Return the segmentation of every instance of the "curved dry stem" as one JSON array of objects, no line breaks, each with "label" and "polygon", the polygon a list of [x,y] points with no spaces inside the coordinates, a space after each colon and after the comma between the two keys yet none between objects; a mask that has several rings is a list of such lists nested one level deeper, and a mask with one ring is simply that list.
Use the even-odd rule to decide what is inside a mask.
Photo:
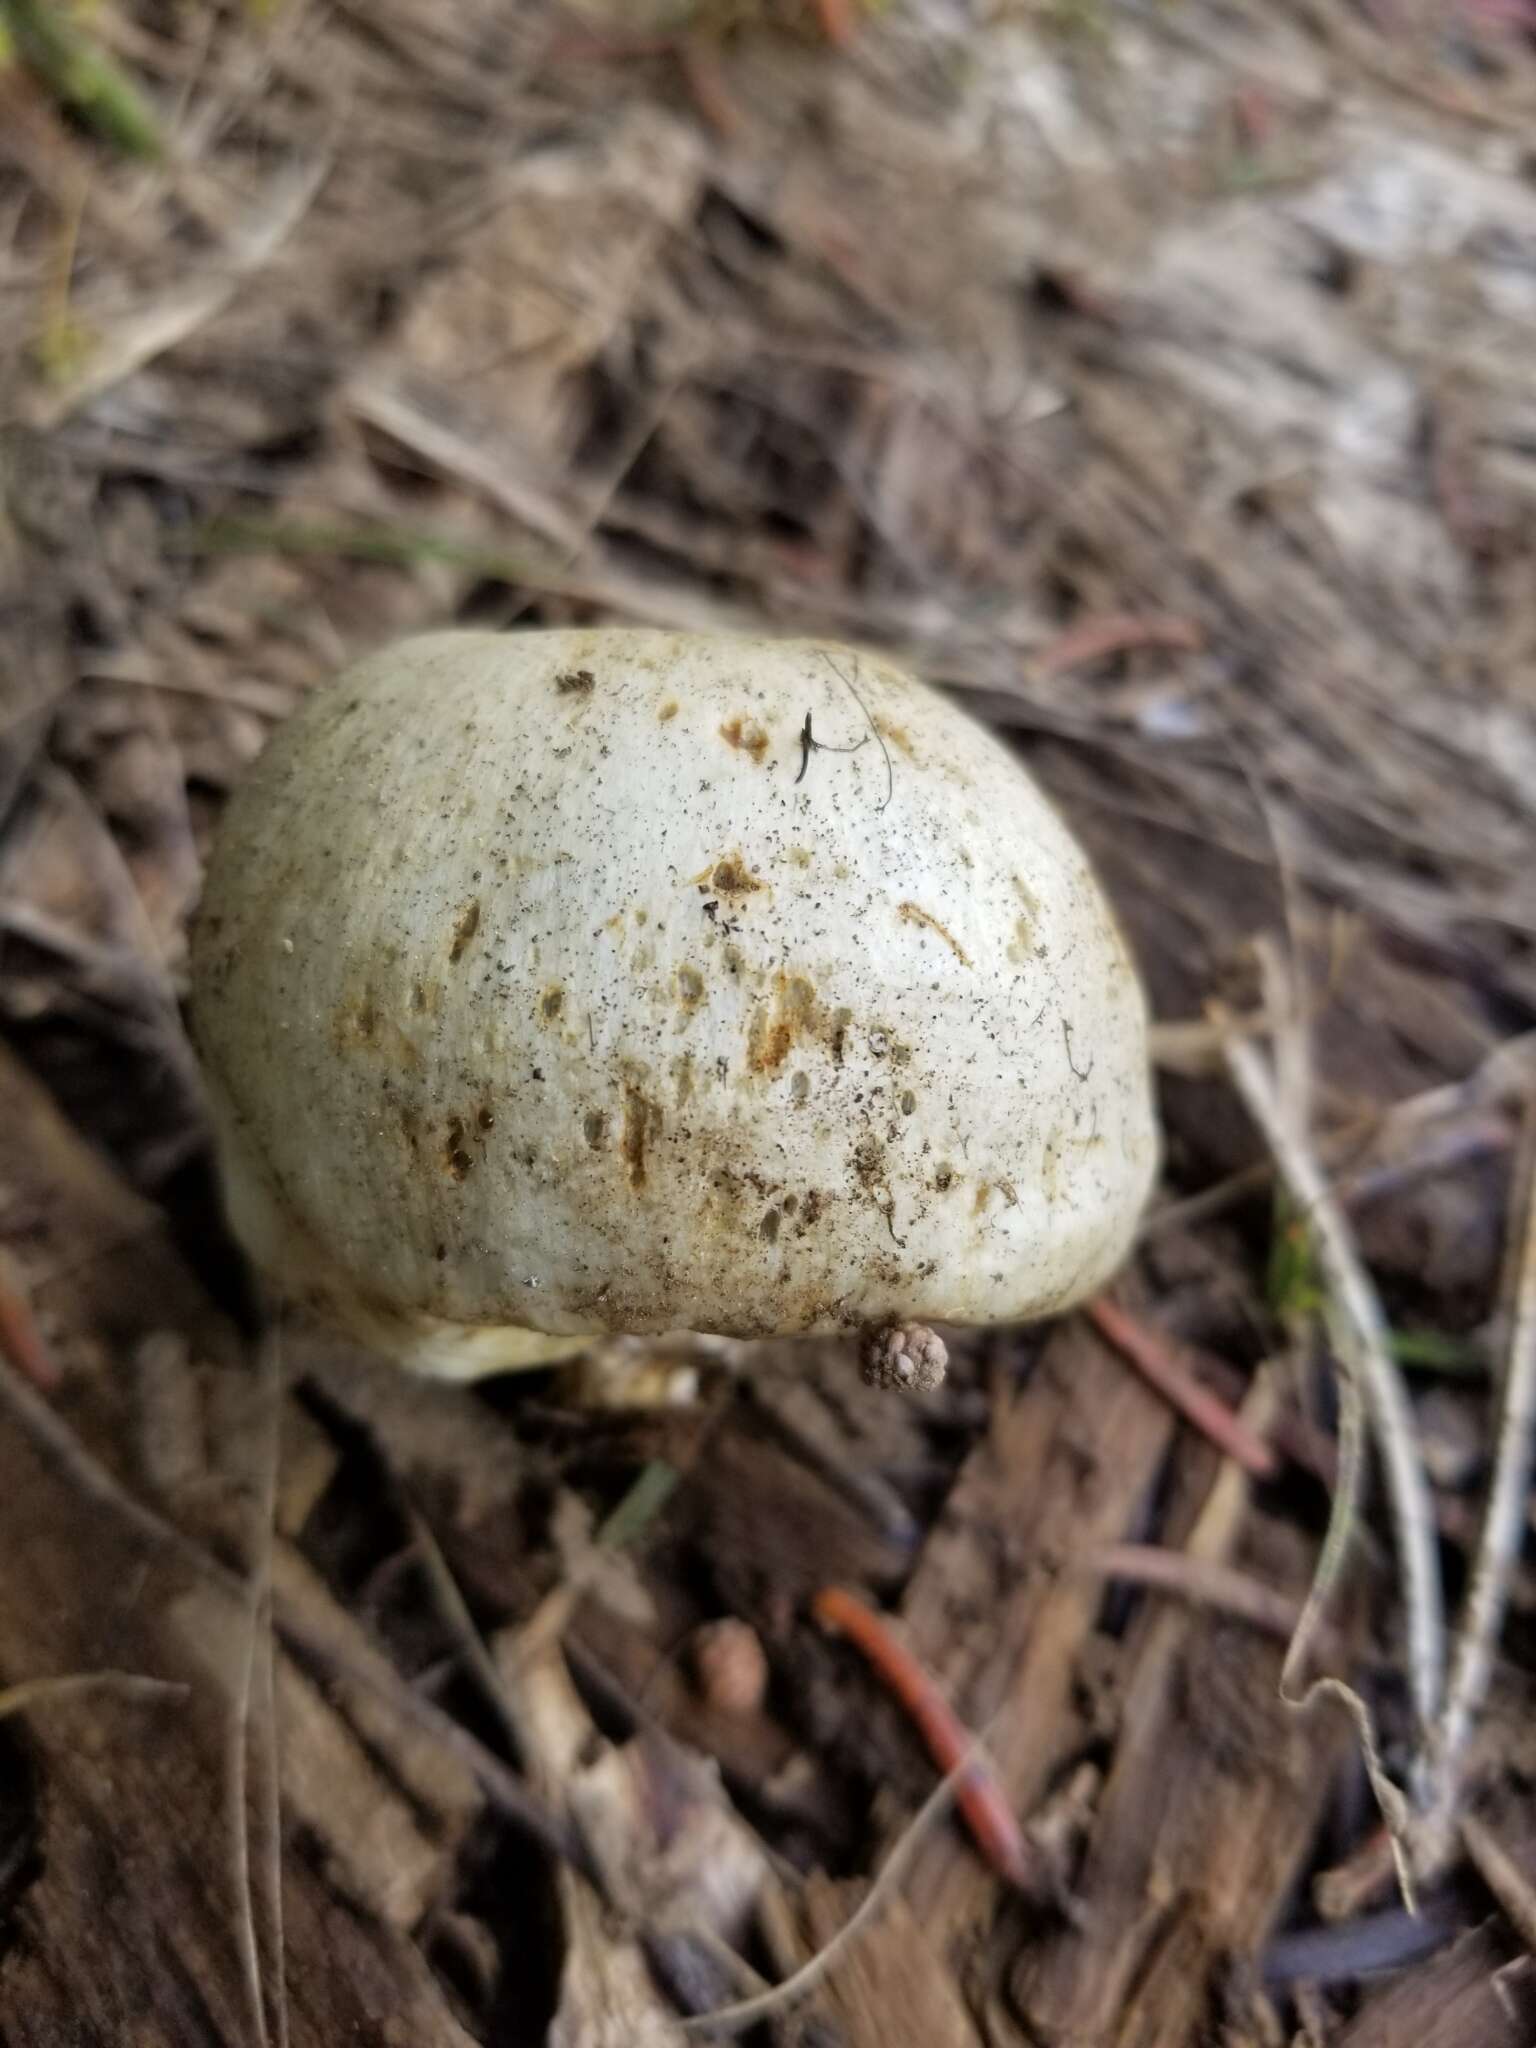
[{"label": "curved dry stem", "polygon": [[981,1750],[980,1737],[929,1795],[889,1854],[860,1905],[828,1942],[791,1976],[762,1993],[712,2012],[685,2018],[679,2023],[683,2032],[694,2039],[735,2036],[784,2013],[819,1987],[843,1954],[884,1907],[930,1829],[948,1807]]},{"label": "curved dry stem", "polygon": [[276,1970],[273,2005],[280,2048],[286,2048],[287,2028],[283,1959],[281,1883],[281,1824],[274,1694],[271,1681],[271,1562],[280,1443],[282,1372],[277,1327],[272,1324],[257,1349],[262,1417],[251,1538],[251,1562],[245,1589],[246,1627],[240,1677],[235,1689],[227,1737],[227,1788],[237,1913],[236,1935],[255,2036],[261,2048],[268,2048],[269,2039],[256,1918],[248,1807],[248,1759],[252,1699],[259,1674],[262,1678],[264,1751],[262,1791],[265,1861],[263,1867],[266,1913]]},{"label": "curved dry stem", "polygon": [[1306,1701],[1295,1693],[1295,1681],[1319,1629],[1325,1609],[1340,1580],[1357,1526],[1364,1473],[1364,1407],[1355,1377],[1347,1373],[1341,1377],[1338,1463],[1323,1546],[1301,1613],[1287,1647],[1279,1682],[1280,1697],[1289,1705],[1301,1707]]},{"label": "curved dry stem", "polygon": [[1336,1700],[1354,1721],[1367,1776],[1383,1819],[1403,1900],[1410,1912],[1418,1910],[1409,1851],[1413,1817],[1407,1798],[1387,1772],[1381,1758],[1373,1719],[1368,1706],[1359,1693],[1340,1679],[1326,1677],[1315,1680],[1300,1699],[1291,1703],[1304,1712],[1320,1697]]},{"label": "curved dry stem", "polygon": [[1523,1540],[1536,1432],[1536,1099],[1527,1102],[1517,1237],[1512,1257],[1513,1310],[1500,1409],[1494,1473],[1465,1604],[1459,1624],[1444,1706],[1428,1761],[1431,1802],[1420,1857],[1431,1865],[1441,1859],[1450,1841],[1472,1726],[1487,1694],[1513,1570]]},{"label": "curved dry stem", "polygon": [[0,1690],[0,1719],[83,1693],[100,1690],[114,1691],[128,1698],[156,1699],[185,1698],[191,1689],[183,1682],[164,1680],[113,1669],[105,1669],[22,1681]]},{"label": "curved dry stem", "polygon": [[1357,1386],[1382,1462],[1403,1583],[1408,1649],[1408,1676],[1422,1743],[1437,1721],[1444,1679],[1444,1608],[1432,1504],[1405,1385],[1388,1349],[1386,1322],[1372,1284],[1359,1259],[1341,1208],[1304,1138],[1284,1117],[1271,1068],[1256,1047],[1233,1035],[1224,1045],[1228,1069],[1247,1109],[1263,1133],[1314,1246],[1326,1288],[1323,1315],[1336,1355]]}]

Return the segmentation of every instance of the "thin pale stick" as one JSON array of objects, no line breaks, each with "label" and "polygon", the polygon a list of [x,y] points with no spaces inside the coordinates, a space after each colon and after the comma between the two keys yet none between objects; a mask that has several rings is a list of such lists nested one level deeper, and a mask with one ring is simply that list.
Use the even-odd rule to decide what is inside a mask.
[{"label": "thin pale stick", "polygon": [[1460,1792],[1469,1735],[1488,1690],[1511,1579],[1525,1533],[1536,1417],[1536,1101],[1527,1104],[1517,1252],[1514,1259],[1513,1317],[1504,1377],[1493,1479],[1454,1651],[1443,1712],[1431,1755],[1434,1807],[1426,1848],[1432,1855],[1448,1834]]},{"label": "thin pale stick", "polygon": [[128,1698],[158,1699],[185,1698],[191,1689],[184,1682],[163,1680],[112,1669],[105,1669],[22,1681],[0,1690],[0,1720],[42,1705],[98,1690],[114,1691]]},{"label": "thin pale stick", "polygon": [[1289,1641],[1297,1626],[1300,1610],[1294,1598],[1255,1579],[1240,1570],[1217,1561],[1190,1557],[1187,1552],[1151,1545],[1130,1543],[1109,1545],[1091,1552],[1081,1560],[1081,1570],[1166,1593],[1248,1624],[1267,1635]]},{"label": "thin pale stick", "polygon": [[1389,1352],[1387,1325],[1375,1291],[1359,1259],[1341,1209],[1301,1133],[1290,1128],[1281,1113],[1269,1065],[1255,1046],[1235,1037],[1225,1046],[1228,1068],[1245,1105],[1263,1133],[1302,1220],[1311,1235],[1326,1288],[1323,1313],[1335,1351],[1347,1372],[1354,1373],[1382,1462],[1404,1584],[1410,1686],[1422,1737],[1436,1724],[1444,1680],[1444,1610],[1432,1502],[1404,1382]]},{"label": "thin pale stick", "polygon": [[1323,1546],[1311,1583],[1284,1658],[1279,1683],[1281,1697],[1293,1706],[1302,1704],[1294,1689],[1296,1678],[1321,1627],[1325,1608],[1341,1577],[1357,1527],[1364,1475],[1364,1403],[1355,1377],[1347,1373],[1341,1377],[1338,1455]]},{"label": "thin pale stick", "polygon": [[[276,1328],[271,1325],[260,1342],[259,1355],[263,1420],[259,1449],[260,1465],[253,1509],[251,1559],[244,1595],[246,1624],[242,1662],[227,1734],[227,1791],[237,1906],[237,1940],[256,2039],[265,2048],[269,2041],[256,1919],[247,1795],[251,1710],[263,1620],[269,1609],[272,1531],[275,1511],[281,1398],[281,1369]],[[268,1827],[278,1834],[277,1905],[267,1898],[268,1935],[275,1942],[278,1987],[274,2002],[281,2038],[286,2039],[280,1899],[280,1818],[270,1810],[276,1795],[275,1725],[269,1723],[264,1806]],[[265,1873],[269,1894],[273,1884],[270,1859]]]},{"label": "thin pale stick", "polygon": [[498,1719],[516,1752],[522,1748],[522,1734],[503,1679],[474,1621],[456,1579],[428,1522],[402,1487],[414,1547],[428,1576],[439,1611],[454,1636],[460,1655],[474,1677],[487,1704]]},{"label": "thin pale stick", "polygon": [[679,2023],[683,2033],[696,2038],[737,2035],[785,2011],[814,1992],[847,1949],[877,1916],[910,1866],[922,1841],[947,1809],[982,1749],[979,1738],[931,1793],[890,1852],[860,1906],[822,1948],[787,1979],[759,1995],[709,2013],[683,2019]]}]

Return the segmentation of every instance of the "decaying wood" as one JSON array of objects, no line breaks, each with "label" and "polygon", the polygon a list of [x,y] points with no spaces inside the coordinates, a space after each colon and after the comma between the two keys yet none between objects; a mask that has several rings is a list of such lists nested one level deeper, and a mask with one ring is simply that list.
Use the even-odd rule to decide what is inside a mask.
[{"label": "decaying wood", "polygon": [[[677,1514],[694,1518],[699,1549],[708,1558],[710,1573],[731,1607],[774,1635],[782,1634],[792,1612],[832,1578],[885,1584],[898,1575],[910,1556],[906,1546],[878,1527],[824,1477],[761,1436],[749,1413],[732,1419],[713,1437],[708,1457],[699,1461]],[[766,1529],[774,1531],[771,1548],[763,1541]]]},{"label": "decaying wood", "polygon": [[[988,1747],[1016,1812],[1026,1815],[1043,1793],[1070,1737],[1074,1659],[1092,1630],[1102,1599],[1098,1586],[1070,1568],[1072,1560],[1126,1534],[1174,1431],[1169,1411],[1088,1327],[1076,1321],[1055,1331],[1023,1392],[1009,1400],[965,1465],[923,1553],[901,1609],[911,1647],[943,1682],[970,1727],[990,1727]],[[936,1954],[951,1958],[956,1940],[976,1932],[999,1893],[995,1881],[959,1833],[946,1828],[920,1854],[907,1894]]]},{"label": "decaying wood", "polygon": [[[1048,2045],[1092,2042],[1105,2048],[1181,2048],[1211,2026],[1214,1993],[1232,1964],[1251,1969],[1273,1918],[1291,1893],[1350,1737],[1342,1716],[1295,1714],[1279,1697],[1284,1645],[1260,1641],[1226,1618],[1152,1600],[1133,1622],[1125,1637],[1126,1678],[1112,1763],[1090,1832],[1073,1921],[1046,1931],[1020,1955],[1013,1979],[1015,2001],[1033,2035]],[[1197,1569],[1242,1556],[1266,1584],[1299,1590],[1308,1580],[1309,1548],[1288,1525],[1254,1514],[1242,1468],[1188,1439],[1175,1470],[1165,1517],[1171,1537]],[[1264,1433],[1277,1403],[1273,1378],[1258,1377],[1244,1405],[1244,1423]]]},{"label": "decaying wood", "polygon": [[28,1285],[35,1312],[45,1323],[67,1314],[73,1327],[93,1340],[138,1338],[168,1326],[204,1336],[212,1346],[221,1340],[208,1298],[177,1256],[163,1215],[127,1187],[67,1122],[41,1084],[7,1049],[0,1045],[0,1125],[6,1140],[0,1151],[0,1200],[14,1220],[9,1248]]},{"label": "decaying wood", "polygon": [[1463,1936],[1447,1954],[1368,1997],[1360,2014],[1340,2037],[1338,2048],[1526,2048],[1536,2033],[1536,1967],[1525,1960],[1511,1966],[1504,1950],[1488,1931]]},{"label": "decaying wood", "polygon": [[501,1698],[519,1736],[534,1786],[551,1804],[569,1813],[602,1890],[568,1866],[556,1870],[555,1881],[564,1925],[565,1961],[549,2048],[676,2048],[686,2038],[652,1978],[638,1929],[740,1936],[767,1865],[760,1846],[725,1801],[714,1766],[661,1739],[642,1734],[620,1749],[602,1742],[571,1681],[556,1634],[549,1632],[542,1610],[524,1630],[506,1632],[495,1647]]},{"label": "decaying wood", "polygon": [[[223,1785],[225,1698],[239,1665],[244,1612],[237,1582],[187,1544],[138,1540],[132,1526],[95,1502],[8,1417],[0,1420],[0,1488],[17,1551],[0,1585],[0,1671],[8,1682],[110,1665],[187,1683],[185,1702],[151,1708],[106,1697],[42,1701],[16,1726],[30,1766],[35,1873],[12,1901],[19,1936],[0,1961],[0,2010],[17,2048],[107,2048],[146,2028],[158,2042],[247,2045],[251,2023],[235,1937],[240,1915]],[[392,1792],[350,1726],[292,1666],[281,1667],[284,1789],[294,1815],[334,1861],[328,1876],[290,1841],[284,1860],[290,2033],[296,2048],[395,2023],[432,2048],[464,2048],[467,2041],[419,1953],[402,1931],[436,1892],[473,1801],[445,1757],[428,1766],[397,1730],[375,1744],[406,1788]],[[66,1412],[97,1434],[134,1416],[100,1340],[105,1329],[123,1357],[173,1318],[200,1345],[230,1353],[229,1336],[151,1213],[58,1117],[26,1070],[0,1057],[0,1094],[9,1128],[28,1140],[1,1167],[8,1194],[37,1218],[25,1251],[41,1271],[68,1246],[84,1258],[70,1285],[50,1292]],[[279,1546],[278,1589],[326,1636],[356,1654],[358,1630]],[[434,1839],[416,1817],[435,1787]],[[128,1486],[144,1476],[116,1443]],[[260,1955],[269,1997],[279,1960]]]},{"label": "decaying wood", "polygon": [[[424,1832],[410,1806],[366,1753],[353,1729],[304,1672],[283,1657],[276,1672],[276,1709],[282,1736],[279,1748],[279,1780],[285,1826],[306,1830],[322,1872],[338,1894],[390,1926],[407,1931],[439,1900],[449,1873],[443,1845]],[[215,1588],[204,1583],[171,1600],[165,1612],[166,1630],[209,1685],[221,1686],[240,1659],[245,1623]]]},{"label": "decaying wood", "polygon": [[[1080,1882],[1081,1924],[1058,1931],[1024,1953],[1014,1982],[1018,2005],[1036,2036],[1053,2048],[1183,2048],[1198,2039],[1211,2002],[1213,1969],[1229,1957],[1253,1957],[1294,1882],[1352,1735],[1346,1719],[1326,1709],[1298,1716],[1278,1697],[1282,1648],[1231,1622],[1168,1606],[1154,1616],[1130,1676],[1116,1747]],[[1305,1588],[1309,1556],[1280,1525],[1249,1521],[1248,1560],[1293,1591]]]},{"label": "decaying wood", "polygon": [[[1179,8],[681,0],[715,35],[685,62],[707,118],[628,39],[630,0],[603,5],[616,46],[573,62],[560,10],[488,0],[212,11],[186,36],[149,0],[115,0],[84,23],[163,114],[175,159],[149,177],[124,166],[23,67],[0,66],[0,1020],[84,1134],[0,1053],[0,1233],[63,1378],[54,1416],[196,1551],[125,1517],[0,1421],[0,1684],[107,1664],[188,1681],[189,1700],[46,1697],[0,1730],[5,1803],[36,1834],[0,1863],[0,2033],[20,2048],[254,2040],[242,2002],[219,1774],[220,1673],[238,1603],[249,1391],[231,1335],[144,1189],[170,1188],[201,1131],[175,1008],[199,850],[223,797],[305,691],[387,637],[431,626],[609,618],[836,633],[899,654],[1015,734],[1093,852],[1166,1022],[1233,991],[1246,939],[1276,914],[1276,855],[1327,896],[1329,971],[1316,977],[1319,1133],[1364,1134],[1396,1096],[1438,1103],[1536,999],[1531,394],[1535,68],[1529,0],[1185,0]],[[880,1746],[910,1796],[929,1766],[851,1667],[812,1666],[802,1604],[829,1577],[905,1595],[907,1636],[990,1744],[1020,1818],[1061,1792],[1079,1742],[1106,1774],[1087,1824],[1083,1927],[1051,1926],[1002,1892],[950,1819],[925,1837],[908,1901],[873,1921],[784,2039],[1013,2046],[1018,2012],[1098,2048],[1214,2041],[1222,1958],[1251,1957],[1347,1729],[1274,1707],[1275,1651],[1209,1614],[1107,1590],[1076,1562],[1108,1542],[1176,1543],[1203,1458],[1181,1436],[1172,1491],[1143,1519],[1174,1425],[1082,1329],[1065,1330],[979,1438],[978,1392],[865,1421],[824,1356],[779,1402],[772,1450],[752,1401],[722,1402],[721,1458],[681,1486],[650,1625],[587,1602],[571,1631],[648,1718],[708,1746],[781,1846],[849,1868]],[[602,1496],[627,1455],[532,1422],[541,1396],[415,1387],[296,1330],[273,1572],[286,1667],[288,1984],[294,2048],[466,2044],[409,1931],[447,1873],[472,1887],[507,1815],[563,1850],[571,1834],[453,1715],[460,1695],[414,1688],[304,1558],[320,1521],[383,1582],[353,1430],[422,1506],[478,1613],[524,1614],[566,1568],[540,1513],[564,1488]],[[1386,1296],[1463,1332],[1487,1313],[1502,1201],[1497,1120],[1409,1153],[1409,1118],[1387,1149],[1323,1154]],[[1347,2048],[1521,2048],[1536,2016],[1502,1924],[1394,1986],[1337,1989]],[[1191,1070],[1165,1089],[1169,1191],[1192,1197],[1253,1163],[1252,1136],[1226,1088]],[[702,1611],[751,1618],[773,1669],[760,1711],[723,1717],[694,1698],[679,1651]],[[567,2007],[566,2034],[676,2032],[631,1942],[612,1977],[623,2011]],[[483,1985],[514,1971],[525,1931],[458,1897],[447,1911]],[[1247,1357],[1266,1217],[1231,1201],[1218,1190]],[[1250,1516],[1235,1561],[1289,1599],[1304,1583],[1303,1546]],[[1477,1763],[1501,1837],[1510,1820],[1511,1722]],[[1223,2012],[1223,2048],[1275,2048],[1292,2018],[1282,2015]],[[1275,1439],[1328,1478],[1323,1432],[1293,1414]],[[584,1957],[615,1936],[567,1872]],[[835,52],[780,32],[813,14],[856,40]],[[1436,1498],[1441,1534],[1465,1540],[1471,1491]],[[812,1882],[812,1936],[842,1921],[845,1898]],[[1034,1340],[1005,1337],[994,1362],[1007,1387]]]},{"label": "decaying wood", "polygon": [[[979,2033],[954,1988],[953,1980],[910,1907],[898,1897],[848,1950],[800,2017],[802,2027],[819,2017],[849,2043],[879,2042],[881,2048],[977,2048]],[[810,1942],[816,1950],[832,1940],[857,1905],[858,1888],[817,1877],[805,1886],[802,1909]]]},{"label": "decaying wood", "polygon": [[[17,1937],[0,1963],[0,1999],[7,2039],[21,2048],[115,2048],[138,2032],[171,2048],[248,2048],[250,2024],[235,1935],[241,1904],[233,1884],[223,1786],[223,1688],[201,1657],[190,1653],[169,1616],[190,1589],[176,1566],[137,1555],[118,1528],[105,1528],[8,1422],[0,1421],[0,1482],[16,1547],[0,1580],[0,1668],[10,1680],[112,1663],[188,1683],[189,1698],[171,1708],[60,1700],[28,1714],[23,1740],[33,1776],[36,1875],[12,1906]],[[338,2039],[378,2037],[392,2024],[431,2048],[468,2047],[415,1946],[375,1918],[343,1906],[304,1857],[290,1852],[284,1861],[290,2025],[293,2048],[331,2048]],[[110,1543],[117,1568],[104,1576],[100,1560]],[[278,1959],[261,1959],[269,1986]]]},{"label": "decaying wood", "polygon": [[321,1677],[326,1690],[342,1707],[348,1722],[416,1810],[430,1819],[433,1835],[444,1851],[452,1851],[482,1809],[483,1801],[471,1771],[458,1755],[395,1706],[403,1683],[362,1627],[338,1604],[294,1546],[279,1540],[273,1552],[273,1592],[285,1631],[301,1628],[308,1643],[329,1645],[335,1660]]}]

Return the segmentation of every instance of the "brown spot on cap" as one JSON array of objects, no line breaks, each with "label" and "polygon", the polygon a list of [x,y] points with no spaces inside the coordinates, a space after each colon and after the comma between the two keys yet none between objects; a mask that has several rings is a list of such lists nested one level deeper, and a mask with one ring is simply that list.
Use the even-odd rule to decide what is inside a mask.
[{"label": "brown spot on cap", "polygon": [[443,1167],[448,1176],[456,1182],[463,1183],[474,1163],[464,1145],[465,1130],[462,1120],[454,1116],[448,1121],[443,1153]]},{"label": "brown spot on cap", "polygon": [[764,889],[768,886],[750,870],[739,852],[724,856],[691,880],[704,893],[712,891],[728,899],[740,899]]},{"label": "brown spot on cap", "polygon": [[677,699],[668,699],[660,708],[658,714],[658,722],[665,723],[676,717],[680,708]]},{"label": "brown spot on cap", "polygon": [[1015,873],[1012,877],[1012,883],[1016,894],[1031,918],[1038,918],[1041,910],[1040,899],[1019,874]]},{"label": "brown spot on cap", "polygon": [[593,1110],[586,1113],[583,1120],[583,1131],[586,1142],[591,1149],[596,1150],[602,1149],[606,1141],[608,1122],[606,1113],[600,1110]]},{"label": "brown spot on cap", "polygon": [[339,1053],[363,1049],[410,1070],[422,1065],[422,1052],[405,1031],[390,1017],[381,1011],[374,993],[365,986],[360,995],[341,1004],[333,1014],[331,1025],[331,1040]]},{"label": "brown spot on cap", "polygon": [[1015,921],[1013,938],[1007,949],[1007,957],[1011,964],[1021,965],[1036,955],[1032,925],[1029,917],[1021,916]]},{"label": "brown spot on cap", "polygon": [[552,985],[541,995],[539,1007],[542,1018],[547,1022],[552,1022],[559,1018],[563,1011],[565,998],[563,988],[558,985]]},{"label": "brown spot on cap", "polygon": [[884,1147],[875,1137],[867,1136],[858,1141],[852,1155],[853,1171],[861,1186],[867,1191],[880,1184],[884,1180],[886,1164]]},{"label": "brown spot on cap", "polygon": [[721,736],[734,748],[747,753],[754,762],[761,763],[769,747],[769,734],[758,721],[738,714],[720,726]]},{"label": "brown spot on cap", "polygon": [[458,963],[479,927],[481,912],[479,899],[472,899],[458,912],[453,924],[448,956],[450,963]]},{"label": "brown spot on cap", "polygon": [[703,977],[693,966],[683,965],[676,970],[676,978],[679,1006],[686,1016],[691,1016],[705,999],[705,985]]},{"label": "brown spot on cap", "polygon": [[586,669],[577,669],[560,673],[555,679],[557,691],[562,695],[590,695],[595,687],[595,678],[591,671]]},{"label": "brown spot on cap", "polygon": [[970,967],[971,963],[965,951],[941,922],[913,902],[903,901],[898,908],[898,914],[904,922],[920,925],[935,932],[953,952],[962,965]]},{"label": "brown spot on cap", "polygon": [[814,985],[804,975],[778,973],[772,1002],[755,1010],[749,1029],[747,1054],[749,1070],[762,1075],[779,1071],[796,1042],[812,1035],[817,1027],[819,1012]]},{"label": "brown spot on cap", "polygon": [[637,1193],[645,1187],[647,1176],[647,1150],[650,1139],[661,1131],[662,1121],[660,1108],[649,1101],[632,1082],[625,1086],[623,1121],[620,1148],[630,1188]]}]

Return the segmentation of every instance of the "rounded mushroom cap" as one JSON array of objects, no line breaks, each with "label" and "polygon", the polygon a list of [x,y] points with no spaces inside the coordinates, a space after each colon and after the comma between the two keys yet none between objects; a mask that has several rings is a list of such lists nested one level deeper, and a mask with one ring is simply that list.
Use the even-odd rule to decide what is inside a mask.
[{"label": "rounded mushroom cap", "polygon": [[194,936],[192,1025],[209,1081],[233,1219],[259,1264],[400,1356],[458,1373],[549,1355],[584,1334],[689,1329],[741,1336],[920,1322],[995,1323],[1057,1310],[1100,1285],[1126,1250],[1156,1164],[1143,997],[1135,970],[1083,853],[1014,756],[955,706],[878,657],[820,644],[607,629],[423,636],[370,657],[310,700],[277,736],[227,808]]}]

